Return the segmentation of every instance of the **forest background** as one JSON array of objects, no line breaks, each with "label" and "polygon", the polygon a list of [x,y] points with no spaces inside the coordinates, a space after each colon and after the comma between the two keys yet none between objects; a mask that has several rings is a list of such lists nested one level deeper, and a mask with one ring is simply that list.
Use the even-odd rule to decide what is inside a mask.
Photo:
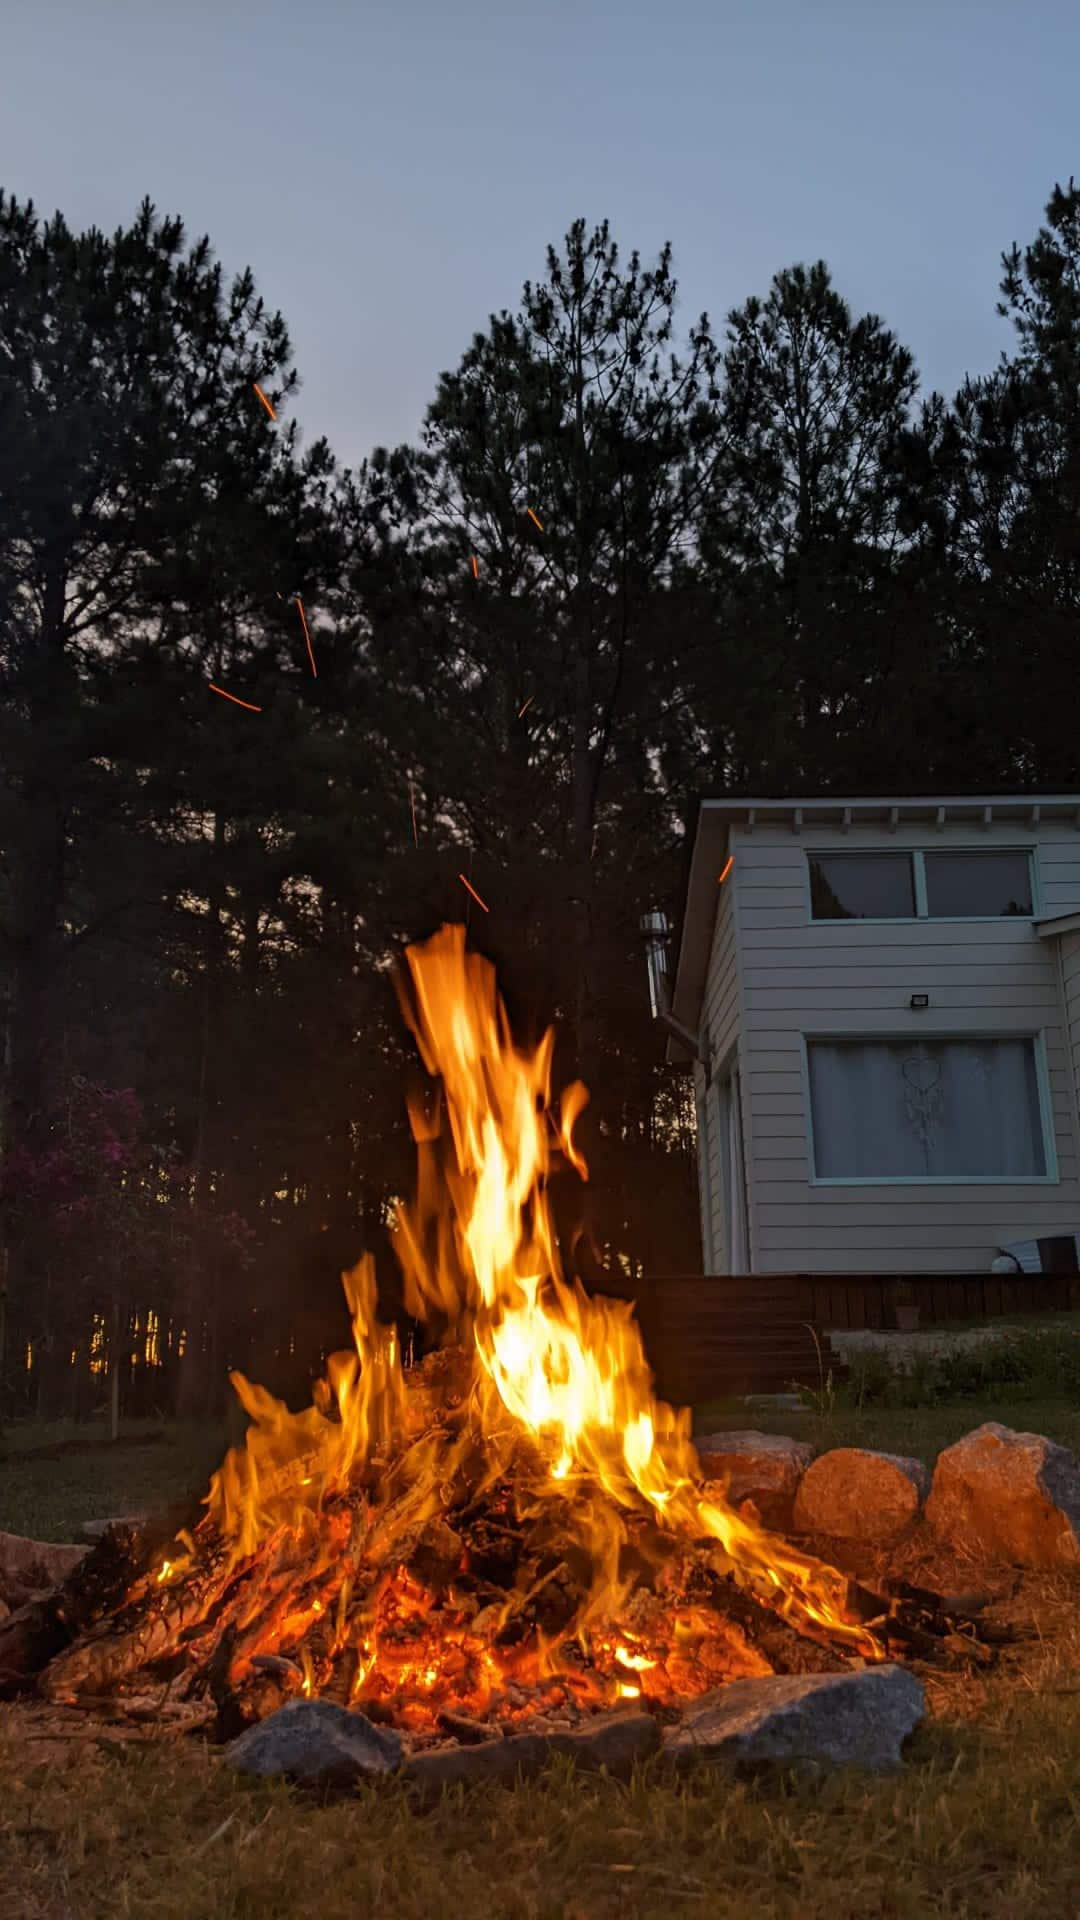
[{"label": "forest background", "polygon": [[404,1092],[420,1072],[392,985],[403,946],[456,919],[494,963],[522,1040],[556,1024],[555,1084],[583,1077],[592,1096],[580,1131],[592,1178],[554,1187],[567,1267],[591,1280],[700,1269],[692,1094],[650,1018],[639,920],[657,906],[676,919],[699,796],[1070,790],[1080,779],[1073,706],[1080,589],[1080,190],[1053,190],[1039,233],[1001,256],[999,304],[1012,326],[1010,350],[951,397],[922,392],[912,356],[877,315],[853,315],[824,263],[786,268],[715,331],[706,316],[679,331],[671,249],[649,265],[579,219],[519,296],[437,381],[419,444],[377,450],[355,471],[298,432],[299,381],[283,316],[267,310],[248,271],[229,279],[209,246],[145,202],[124,231],[79,233],[0,193],[0,1279],[0,1414],[89,1415],[115,1390],[127,1413],[217,1413],[237,1364],[295,1401],[348,1328],[338,1274],[369,1249],[393,1308],[392,1210],[414,1179]]}]

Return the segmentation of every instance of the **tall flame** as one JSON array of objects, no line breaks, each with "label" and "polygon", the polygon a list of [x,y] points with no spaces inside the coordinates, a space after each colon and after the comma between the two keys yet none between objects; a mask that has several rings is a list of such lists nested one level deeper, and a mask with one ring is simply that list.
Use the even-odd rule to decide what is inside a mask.
[{"label": "tall flame", "polygon": [[369,1561],[440,1512],[445,1492],[467,1454],[493,1479],[524,1440],[539,1463],[532,1484],[536,1500],[559,1497],[592,1567],[588,1602],[574,1629],[601,1631],[626,1602],[628,1587],[619,1567],[630,1518],[648,1511],[666,1534],[709,1546],[713,1561],[798,1624],[848,1641],[853,1649],[877,1658],[877,1642],[847,1613],[845,1577],[768,1533],[706,1488],[690,1436],[690,1415],[658,1401],[630,1304],[591,1296],[562,1274],[548,1198],[548,1180],[557,1159],[588,1175],[572,1133],[589,1096],[579,1083],[566,1090],[555,1114],[550,1103],[552,1032],[532,1051],[515,1046],[490,963],[466,950],[464,928],[449,925],[406,953],[411,990],[402,989],[403,1010],[436,1088],[433,1101],[409,1104],[419,1163],[417,1196],[396,1218],[396,1242],[410,1312],[467,1350],[467,1418],[452,1435],[424,1422],[411,1403],[394,1333],[376,1323],[374,1269],[368,1260],[344,1279],[353,1317],[355,1353],[333,1356],[313,1408],[298,1416],[238,1375],[233,1380],[253,1423],[245,1449],[231,1453],[211,1486],[210,1509],[236,1556],[250,1554],[275,1526],[315,1524],[327,1496],[367,1475],[377,1513],[365,1550]]}]

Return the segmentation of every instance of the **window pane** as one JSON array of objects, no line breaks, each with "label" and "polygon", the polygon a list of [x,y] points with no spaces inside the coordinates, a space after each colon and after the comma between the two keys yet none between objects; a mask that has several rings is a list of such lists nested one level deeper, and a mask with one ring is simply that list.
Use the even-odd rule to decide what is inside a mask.
[{"label": "window pane", "polygon": [[839,919],[856,917],[889,918],[915,917],[912,858],[909,854],[842,853],[823,855],[809,854],[812,913],[814,919]]},{"label": "window pane", "polygon": [[1032,1040],[860,1041],[810,1041],[808,1048],[815,1168],[819,1178],[1015,1178],[1045,1175],[1047,1168]]},{"label": "window pane", "polygon": [[1033,912],[1030,860],[1027,852],[954,852],[926,853],[925,858],[928,914],[933,917],[953,917],[1026,916]]}]

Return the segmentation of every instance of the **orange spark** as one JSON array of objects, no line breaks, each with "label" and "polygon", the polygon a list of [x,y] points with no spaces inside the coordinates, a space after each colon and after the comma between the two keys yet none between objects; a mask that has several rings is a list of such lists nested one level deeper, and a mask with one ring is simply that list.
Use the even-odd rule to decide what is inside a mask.
[{"label": "orange spark", "polygon": [[533,703],[535,696],[533,695],[528,697],[518,712],[517,716],[519,719],[523,717],[529,706]]},{"label": "orange spark", "polygon": [[303,605],[300,596],[296,594],[295,598],[304,632],[311,669],[313,677],[317,677],[317,672],[310,633]]},{"label": "orange spark", "polygon": [[490,913],[490,909],[477,892],[463,873],[459,873],[458,877],[468,892],[485,913]]},{"label": "orange spark", "polygon": [[530,507],[525,510],[530,518],[542,533],[544,530],[543,526],[536,514]]},{"label": "orange spark", "polygon": [[259,384],[253,383],[255,393],[272,421],[276,421],[277,416],[274,407]]},{"label": "orange spark", "polygon": [[471,556],[471,566],[474,579],[478,579],[479,575],[479,565],[478,558],[475,554]]},{"label": "orange spark", "polygon": [[252,711],[261,712],[262,708],[233,695],[214,683],[209,683],[210,690],[232,702]]},{"label": "orange spark", "polygon": [[730,854],[721,872],[718,877],[718,884],[723,884],[726,880],[734,864],[734,856]]}]

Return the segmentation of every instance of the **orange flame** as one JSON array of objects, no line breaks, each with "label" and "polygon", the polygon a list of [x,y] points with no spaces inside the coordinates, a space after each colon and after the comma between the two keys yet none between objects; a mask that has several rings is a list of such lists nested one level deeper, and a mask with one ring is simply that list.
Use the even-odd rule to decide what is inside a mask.
[{"label": "orange flame", "polygon": [[[532,1050],[515,1046],[490,963],[466,950],[464,928],[448,925],[425,944],[409,948],[401,1002],[425,1067],[442,1088],[435,1121],[423,1100],[409,1102],[419,1159],[418,1195],[398,1212],[394,1233],[408,1311],[420,1321],[449,1325],[467,1365],[466,1419],[457,1429],[417,1419],[394,1331],[376,1322],[374,1263],[368,1258],[343,1279],[353,1321],[355,1352],[333,1355],[312,1407],[297,1415],[237,1374],[233,1382],[253,1422],[244,1449],[231,1452],[210,1487],[210,1511],[238,1558],[282,1525],[318,1534],[318,1568],[340,1573],[343,1540],[326,1501],[357,1481],[369,1488],[362,1556],[367,1570],[385,1568],[379,1593],[395,1628],[381,1645],[369,1608],[351,1698],[380,1666],[422,1703],[440,1679],[439,1655],[408,1635],[431,1603],[393,1553],[445,1510],[445,1492],[467,1459],[491,1486],[524,1448],[531,1464],[530,1499],[561,1501],[560,1518],[590,1567],[588,1594],[562,1638],[593,1636],[621,1697],[638,1697],[657,1663],[652,1646],[612,1627],[631,1592],[621,1559],[635,1514],[674,1540],[707,1548],[712,1564],[809,1631],[825,1631],[872,1658],[881,1657],[877,1642],[848,1612],[846,1579],[732,1509],[717,1491],[702,1487],[689,1416],[657,1400],[631,1304],[590,1296],[563,1276],[548,1200],[549,1175],[560,1157],[587,1179],[587,1167],[572,1136],[589,1095],[575,1082],[551,1110],[552,1031]],[[489,1692],[499,1672],[489,1647],[463,1626],[452,1635],[454,1657]],[[705,1646],[710,1628],[691,1611],[674,1636]],[[553,1673],[559,1641],[541,1652]]]}]

